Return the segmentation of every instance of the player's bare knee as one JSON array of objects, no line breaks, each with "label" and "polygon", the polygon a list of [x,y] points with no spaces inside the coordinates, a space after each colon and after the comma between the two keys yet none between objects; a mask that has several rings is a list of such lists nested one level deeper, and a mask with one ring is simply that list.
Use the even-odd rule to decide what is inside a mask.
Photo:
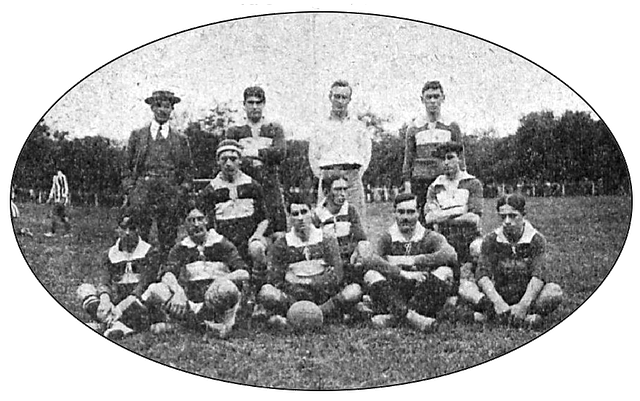
[{"label": "player's bare knee", "polygon": [[363,278],[366,285],[370,286],[378,282],[386,280],[386,278],[379,272],[375,270],[370,270],[365,273],[365,274]]},{"label": "player's bare knee", "polygon": [[480,301],[483,295],[480,289],[476,283],[470,280],[465,279],[461,279],[458,290],[458,295],[464,300],[470,302],[474,304]]},{"label": "player's bare knee", "polygon": [[452,281],[454,277],[454,274],[452,268],[447,266],[441,266],[432,272],[432,274],[438,278],[443,281]]},{"label": "player's bare knee", "polygon": [[358,283],[354,283],[346,286],[341,292],[344,301],[349,303],[358,302],[362,298],[363,292],[361,287]]},{"label": "player's bare knee", "polygon": [[236,284],[249,281],[250,277],[250,273],[243,269],[238,269],[228,274],[226,278]]},{"label": "player's bare knee", "polygon": [[259,302],[267,304],[270,303],[276,303],[280,302],[283,296],[282,291],[278,289],[274,286],[270,284],[264,284],[261,288],[257,296]]},{"label": "player's bare knee", "polygon": [[252,241],[248,245],[248,253],[252,260],[261,260],[266,258],[266,245],[261,241],[256,240]]},{"label": "player's bare knee", "polygon": [[78,300],[82,302],[87,298],[91,296],[97,296],[98,294],[96,287],[92,284],[87,283],[83,283],[78,287],[76,292]]}]

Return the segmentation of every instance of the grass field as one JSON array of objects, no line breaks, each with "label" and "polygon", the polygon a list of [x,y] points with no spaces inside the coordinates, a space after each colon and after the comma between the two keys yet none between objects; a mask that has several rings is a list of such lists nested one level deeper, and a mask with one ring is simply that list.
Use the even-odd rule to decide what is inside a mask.
[{"label": "grass field", "polygon": [[[403,327],[395,329],[375,330],[363,324],[353,326],[329,325],[322,332],[300,335],[239,327],[228,341],[222,341],[184,330],[175,333],[156,336],[146,333],[137,334],[118,342],[124,347],[160,363],[200,375],[228,381],[267,387],[295,389],[337,389],[375,387],[431,378],[473,366],[501,355],[533,339],[542,333],[490,325],[475,325],[444,322],[434,334],[424,335]],[[532,224],[546,235],[549,245],[549,263],[552,278],[563,287],[567,296],[566,301],[552,316],[542,332],[557,324],[585,301],[604,279],[617,259],[626,238],[631,215],[631,199],[618,197],[568,198],[532,198],[528,208]],[[45,238],[42,234],[48,229],[47,208],[41,205],[21,204],[22,217],[18,224],[30,228],[35,234],[34,238],[19,236],[18,241],[24,255],[35,275],[52,296],[79,319],[86,319],[75,299],[75,290],[91,273],[100,256],[114,241],[114,225],[118,210],[90,208],[72,208],[73,237],[67,238]],[[376,204],[369,207],[366,229],[374,240],[390,222],[390,204]],[[498,225],[494,199],[485,201],[484,233]]]}]

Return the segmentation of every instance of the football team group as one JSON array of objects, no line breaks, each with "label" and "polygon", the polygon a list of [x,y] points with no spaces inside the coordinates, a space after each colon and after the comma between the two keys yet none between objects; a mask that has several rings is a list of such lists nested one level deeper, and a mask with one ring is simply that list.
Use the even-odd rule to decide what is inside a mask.
[{"label": "football team group", "polygon": [[[278,169],[286,156],[284,127],[263,117],[267,97],[261,87],[248,87],[244,92],[245,121],[227,129],[216,150],[217,174],[194,198],[186,195],[194,192],[188,139],[169,124],[174,107],[181,100],[170,91],[157,91],[144,101],[150,105],[154,117],[150,124],[131,133],[127,148],[127,176],[122,180],[127,202],[117,226],[118,238],[96,270],[98,274],[77,289],[78,298],[91,320],[87,323],[111,339],[146,330],[160,334],[181,326],[227,339],[237,322],[262,322],[265,327],[282,330],[361,321],[377,328],[405,325],[427,333],[433,331],[440,320],[459,320],[477,324],[488,322],[535,328],[563,301],[561,286],[548,281],[545,262],[545,238],[526,218],[526,199],[519,193],[503,195],[494,204],[502,224],[483,237],[479,228],[482,217],[482,183],[466,170],[460,127],[444,123],[439,112],[446,96],[439,81],[428,81],[419,94],[426,113],[413,121],[406,135],[402,191],[393,201],[392,226],[376,228],[378,239],[369,238],[362,224],[367,218],[362,177],[371,159],[372,137],[365,123],[348,113],[353,90],[346,81],[338,80],[330,87],[331,114],[312,128],[307,159],[318,183],[317,197],[294,193],[284,197]],[[178,229],[183,223],[187,233],[178,239]],[[155,221],[156,236],[150,236]],[[62,209],[55,213],[65,217]]]}]

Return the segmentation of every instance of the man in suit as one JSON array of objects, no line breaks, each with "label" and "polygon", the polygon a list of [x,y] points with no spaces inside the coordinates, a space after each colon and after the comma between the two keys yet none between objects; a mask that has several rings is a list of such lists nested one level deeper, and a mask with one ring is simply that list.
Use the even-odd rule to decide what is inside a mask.
[{"label": "man in suit", "polygon": [[139,222],[140,234],[143,239],[148,241],[153,219],[157,222],[158,233],[157,238],[160,252],[165,253],[175,244],[178,225],[182,222],[185,206],[185,194],[190,186],[191,170],[192,166],[189,147],[187,139],[176,131],[169,123],[174,106],[182,100],[169,91],[160,90],[155,92],[144,102],[150,105],[154,118],[150,124],[132,132],[128,141],[126,175],[123,181],[123,188],[128,198],[129,206]]}]

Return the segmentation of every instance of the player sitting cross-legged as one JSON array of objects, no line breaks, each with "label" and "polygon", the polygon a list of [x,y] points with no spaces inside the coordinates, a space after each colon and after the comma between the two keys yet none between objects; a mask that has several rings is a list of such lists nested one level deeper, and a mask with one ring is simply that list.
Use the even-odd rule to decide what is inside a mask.
[{"label": "player sitting cross-legged", "polygon": [[543,318],[557,308],[563,299],[563,291],[559,285],[548,281],[546,261],[546,239],[525,218],[525,199],[521,194],[515,193],[499,198],[496,206],[498,213],[502,220],[502,225],[483,239],[479,263],[476,273],[477,282],[481,291],[491,302],[493,308],[490,312],[516,325],[524,325],[533,328],[539,327]]},{"label": "player sitting cross-legged", "polygon": [[435,317],[444,305],[452,291],[453,281],[453,267],[457,263],[455,250],[441,234],[425,228],[418,221],[417,201],[415,195],[406,193],[400,195],[394,200],[395,208],[395,222],[382,236],[377,247],[377,253],[362,257],[371,269],[364,276],[366,288],[374,303],[374,309],[378,314],[372,317],[372,323],[377,327],[390,327],[402,321],[421,331],[432,331],[435,327],[436,321]]},{"label": "player sitting cross-legged", "polygon": [[108,251],[98,270],[98,286],[88,283],[81,284],[77,290],[77,295],[82,304],[83,310],[88,313],[92,320],[89,325],[98,331],[104,331],[104,335],[110,338],[115,338],[145,329],[156,320],[160,320],[162,316],[151,312],[141,301],[142,296],[148,285],[155,280],[157,273],[157,268],[160,262],[157,252],[147,243],[140,238],[138,230],[138,222],[132,217],[127,215],[120,220],[117,230],[118,238],[115,244]]},{"label": "player sitting cross-legged", "polygon": [[146,303],[164,305],[170,316],[191,328],[203,328],[221,338],[228,337],[236,321],[236,315],[241,302],[241,287],[249,278],[249,274],[246,270],[246,265],[233,244],[213,229],[207,230],[207,218],[199,209],[195,208],[188,213],[186,220],[188,236],[174,246],[169,253],[167,261],[160,273],[161,282],[152,284],[143,296]]},{"label": "player sitting cross-legged", "polygon": [[313,302],[320,306],[324,320],[343,315],[337,312],[344,312],[361,300],[362,292],[359,284],[350,284],[344,287],[343,280],[343,263],[340,257],[339,244],[334,236],[312,225],[311,207],[301,194],[293,194],[289,201],[289,211],[291,218],[291,230],[283,237],[277,239],[270,250],[271,267],[268,282],[260,289],[257,299],[272,315],[269,320],[269,324],[278,327],[287,327],[287,320],[284,316],[291,305],[296,301],[305,300]]}]

